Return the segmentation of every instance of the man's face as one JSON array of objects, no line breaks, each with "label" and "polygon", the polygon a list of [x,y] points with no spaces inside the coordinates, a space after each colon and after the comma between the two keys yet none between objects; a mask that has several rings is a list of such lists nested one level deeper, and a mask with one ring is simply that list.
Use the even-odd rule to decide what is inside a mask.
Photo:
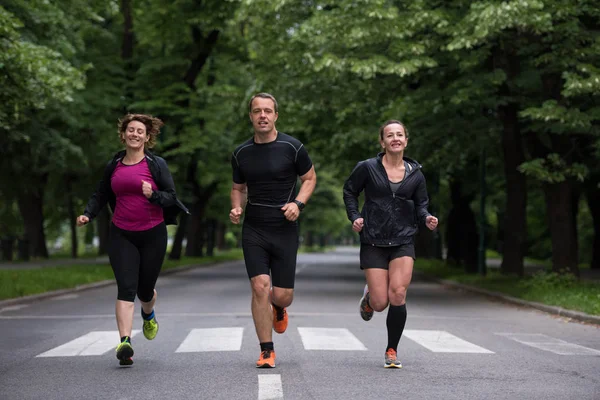
[{"label": "man's face", "polygon": [[274,102],[268,98],[261,98],[257,97],[252,101],[252,105],[250,113],[250,118],[256,133],[269,133],[275,129],[275,121],[277,120],[278,116],[274,109]]},{"label": "man's face", "polygon": [[403,126],[399,124],[390,124],[385,127],[383,133],[383,138],[381,142],[382,147],[385,149],[386,153],[397,153],[402,152],[406,148],[408,143],[408,139],[406,136],[405,131]]}]

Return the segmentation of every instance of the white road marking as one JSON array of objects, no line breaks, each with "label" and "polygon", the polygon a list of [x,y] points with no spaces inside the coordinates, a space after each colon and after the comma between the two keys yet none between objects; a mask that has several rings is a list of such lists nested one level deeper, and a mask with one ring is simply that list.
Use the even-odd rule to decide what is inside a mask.
[{"label": "white road marking", "polygon": [[304,346],[306,350],[363,350],[367,350],[363,343],[358,339],[346,328],[324,328],[302,327],[298,327],[299,332]]},{"label": "white road marking", "polygon": [[600,355],[600,351],[564,341],[563,340],[551,337],[544,334],[508,333],[496,333],[496,335],[500,335],[520,343],[542,350],[561,355]]},{"label": "white road marking", "polygon": [[308,266],[310,265],[308,264],[302,264],[298,266],[297,265],[296,271],[296,275],[297,275],[304,269]]},{"label": "white road marking", "polygon": [[258,383],[259,387],[258,394],[258,400],[266,400],[283,399],[283,391],[281,377],[279,374],[263,374],[258,376]]},{"label": "white road marking", "polygon": [[[94,331],[88,333],[60,346],[54,348],[46,352],[40,354],[35,357],[61,357],[82,356],[101,355],[112,349],[115,349],[119,342],[119,335],[118,331]],[[134,330],[132,333],[132,337],[139,333],[141,330]]]},{"label": "white road marking", "polygon": [[79,297],[79,295],[77,294],[66,294],[64,295],[51,298],[51,300],[56,301],[69,300],[74,299]]},{"label": "white road marking", "polygon": [[445,331],[427,330],[405,330],[402,336],[404,336],[426,348],[434,352],[451,353],[482,353],[493,354],[494,352],[481,347],[459,338]]},{"label": "white road marking", "polygon": [[10,311],[14,311],[22,309],[27,307],[30,306],[26,304],[22,304],[20,305],[8,306],[1,309],[0,310],[0,314],[1,312]]},{"label": "white road marking", "polygon": [[226,328],[192,329],[184,340],[177,349],[176,352],[198,352],[221,351],[238,351],[241,349],[243,333],[244,328],[238,327],[230,327]]}]

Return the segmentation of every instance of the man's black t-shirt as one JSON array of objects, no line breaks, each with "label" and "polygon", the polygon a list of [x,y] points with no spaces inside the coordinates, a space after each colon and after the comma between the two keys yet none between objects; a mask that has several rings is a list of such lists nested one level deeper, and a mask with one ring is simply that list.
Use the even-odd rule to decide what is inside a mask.
[{"label": "man's black t-shirt", "polygon": [[248,205],[245,219],[268,220],[285,220],[281,207],[294,200],[296,193],[296,185],[299,177],[305,174],[312,168],[312,162],[305,148],[301,142],[292,136],[278,132],[276,140],[268,143],[255,143],[253,137],[237,147],[232,156],[233,182],[239,184],[247,184],[248,192]]}]

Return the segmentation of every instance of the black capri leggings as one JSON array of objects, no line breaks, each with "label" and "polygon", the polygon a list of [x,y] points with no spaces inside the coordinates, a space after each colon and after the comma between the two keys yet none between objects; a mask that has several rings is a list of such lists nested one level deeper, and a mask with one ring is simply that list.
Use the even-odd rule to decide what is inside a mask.
[{"label": "black capri leggings", "polygon": [[150,302],[154,295],[154,288],[160,272],[166,252],[167,242],[167,232],[165,222],[145,231],[132,231],[122,230],[111,223],[109,245],[109,259],[118,285],[118,300],[133,302],[137,293],[138,298],[143,302]]}]

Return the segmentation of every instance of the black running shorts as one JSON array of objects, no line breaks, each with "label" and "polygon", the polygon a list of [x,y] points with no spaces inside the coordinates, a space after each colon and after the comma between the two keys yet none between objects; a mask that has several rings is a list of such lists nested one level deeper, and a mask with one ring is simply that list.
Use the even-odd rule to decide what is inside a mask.
[{"label": "black running shorts", "polygon": [[360,268],[363,269],[376,268],[389,270],[389,263],[394,259],[407,256],[415,259],[415,251],[413,242],[396,246],[382,247],[361,243],[360,252]]},{"label": "black running shorts", "polygon": [[242,231],[242,245],[248,277],[252,278],[262,274],[271,275],[272,285],[283,288],[294,288],[297,252],[299,243],[298,226],[295,222],[284,223],[277,226],[262,226],[258,223],[245,220]]}]

